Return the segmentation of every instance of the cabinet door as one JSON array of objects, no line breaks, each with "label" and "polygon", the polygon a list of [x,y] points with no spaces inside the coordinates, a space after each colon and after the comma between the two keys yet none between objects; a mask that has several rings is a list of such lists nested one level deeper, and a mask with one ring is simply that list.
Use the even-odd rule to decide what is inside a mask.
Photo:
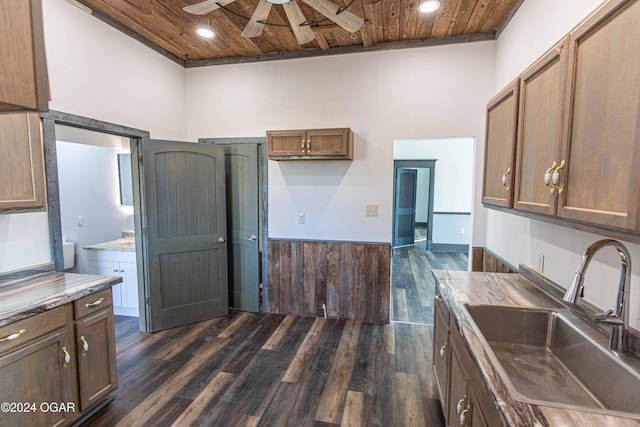
[{"label": "cabinet door", "polygon": [[551,184],[545,185],[545,174],[549,172],[549,177],[553,176],[554,169],[560,167],[562,132],[562,107],[564,100],[566,57],[565,40],[544,55],[522,74],[520,84],[518,130],[515,183],[514,209],[549,215],[556,215],[557,190]]},{"label": "cabinet door", "polygon": [[[107,276],[123,276],[121,272],[120,263],[112,261],[91,261],[90,264],[91,273],[93,274]],[[123,278],[123,282],[112,287],[113,306],[123,306],[123,297],[124,277]]]},{"label": "cabinet door", "polygon": [[302,130],[292,130],[290,131],[267,131],[267,156],[270,158],[284,158],[302,156],[306,154],[306,133]]},{"label": "cabinet door", "polygon": [[120,273],[123,279],[122,285],[122,297],[121,306],[138,310],[138,291],[137,268],[135,263],[123,263],[125,262],[119,264],[120,268]]},{"label": "cabinet door", "polygon": [[487,107],[483,194],[482,203],[512,208],[513,202],[513,182],[518,106],[519,81],[516,80],[503,90],[490,101]]},{"label": "cabinet door", "polygon": [[448,320],[445,316],[438,300],[434,304],[434,329],[433,368],[444,415],[447,414],[447,381],[449,353],[449,343]]},{"label": "cabinet door", "polygon": [[469,401],[469,411],[465,415],[465,419],[470,421],[465,421],[465,425],[469,427],[489,427],[488,423],[480,409],[480,405],[472,387],[469,385],[468,391]]},{"label": "cabinet door", "polygon": [[[70,424],[81,409],[77,407],[76,386],[76,359],[67,328],[49,334],[23,347],[0,358],[0,401],[18,404],[28,404],[29,412],[8,412],[4,410],[0,412],[0,423],[3,427],[44,426],[60,426]],[[66,405],[63,411],[56,411],[44,405],[62,403]],[[68,353],[69,362],[65,361]]]},{"label": "cabinet door", "polygon": [[105,397],[117,387],[115,344],[113,313],[110,306],[109,308],[76,322],[76,341],[78,365],[80,400],[81,411],[85,410]]},{"label": "cabinet door", "polygon": [[12,113],[10,114],[0,114],[0,210],[27,209],[37,209],[45,206],[45,186],[42,142],[40,134],[40,120],[37,113]]},{"label": "cabinet door", "polygon": [[330,129],[308,130],[306,134],[307,139],[306,146],[306,155],[312,157],[330,158],[349,159],[353,159],[353,135],[351,130],[346,127],[341,129]]},{"label": "cabinet door", "polygon": [[561,180],[564,189],[559,201],[559,216],[575,220],[627,230],[639,230],[638,205],[640,198],[640,108],[640,62],[638,54],[640,48],[640,0],[614,0],[607,3],[583,23],[570,33],[568,78],[567,82],[568,94],[565,109],[569,115],[563,131],[563,157],[568,162]]},{"label": "cabinet door", "polygon": [[467,392],[468,382],[466,373],[460,360],[459,355],[452,346],[450,353],[450,359],[449,363],[450,367],[449,402],[449,408],[447,414],[447,425],[451,427],[458,427],[462,426],[461,417],[462,412],[466,410],[465,416],[468,420],[468,413],[469,401]]}]

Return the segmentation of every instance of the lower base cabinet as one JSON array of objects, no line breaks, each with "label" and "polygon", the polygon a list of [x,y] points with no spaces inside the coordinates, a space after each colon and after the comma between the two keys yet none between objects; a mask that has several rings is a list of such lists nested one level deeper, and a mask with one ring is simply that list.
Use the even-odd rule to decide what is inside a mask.
[{"label": "lower base cabinet", "polygon": [[434,368],[441,403],[447,426],[452,427],[493,427],[502,425],[498,414],[492,402],[488,392],[458,331],[456,326],[440,296],[437,296],[435,302],[434,325],[435,336],[434,343]]},{"label": "lower base cabinet", "polygon": [[115,351],[115,339],[111,301],[111,288],[76,301],[10,324],[0,328],[0,402],[3,406],[0,412],[0,426],[7,427],[67,426],[95,407],[117,387]]}]

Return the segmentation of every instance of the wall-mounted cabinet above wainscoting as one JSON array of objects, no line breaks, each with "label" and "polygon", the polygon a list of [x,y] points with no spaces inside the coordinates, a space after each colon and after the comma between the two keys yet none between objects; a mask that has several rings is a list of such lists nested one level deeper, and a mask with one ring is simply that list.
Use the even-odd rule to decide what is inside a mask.
[{"label": "wall-mounted cabinet above wainscoting", "polygon": [[294,130],[267,131],[266,135],[267,143],[267,157],[272,160],[353,160],[353,131],[349,128],[332,129]]},{"label": "wall-mounted cabinet above wainscoting", "polygon": [[[638,56],[640,45],[640,0],[609,0],[570,32],[567,37],[551,49],[519,76],[515,83],[511,84],[489,103],[488,110],[483,205],[593,232],[640,240],[640,104],[640,63]],[[517,129],[509,127],[511,117],[517,117]],[[495,114],[495,104],[503,110],[500,115]]]}]

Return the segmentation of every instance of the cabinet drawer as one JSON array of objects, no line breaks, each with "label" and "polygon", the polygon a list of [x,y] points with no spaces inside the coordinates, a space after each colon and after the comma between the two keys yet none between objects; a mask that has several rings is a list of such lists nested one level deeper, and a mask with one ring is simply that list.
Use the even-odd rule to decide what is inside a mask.
[{"label": "cabinet drawer", "polygon": [[31,342],[35,339],[57,329],[65,327],[67,316],[67,310],[70,309],[70,304],[68,304],[24,319],[4,326],[0,328],[0,355]]},{"label": "cabinet drawer", "polygon": [[89,295],[74,302],[75,306],[75,318],[80,319],[112,305],[112,292],[111,287],[102,291]]}]

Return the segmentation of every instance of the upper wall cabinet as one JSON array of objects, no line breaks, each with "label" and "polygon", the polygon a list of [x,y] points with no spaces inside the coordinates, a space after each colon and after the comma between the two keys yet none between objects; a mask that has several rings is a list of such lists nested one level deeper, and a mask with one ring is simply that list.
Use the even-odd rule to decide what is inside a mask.
[{"label": "upper wall cabinet", "polygon": [[512,179],[513,181],[516,136],[518,105],[519,81],[516,80],[489,101],[487,108],[483,193],[482,202],[488,204],[512,208],[513,198]]},{"label": "upper wall cabinet", "polygon": [[556,215],[558,187],[556,182],[560,172],[564,166],[560,158],[561,154],[562,127],[566,65],[566,40],[564,40],[540,58],[521,75],[520,83],[517,148],[514,201],[514,209],[549,215]]},{"label": "upper wall cabinet", "polygon": [[568,95],[565,106],[567,117],[564,123],[562,156],[566,161],[565,171],[561,176],[561,185],[564,189],[559,200],[558,216],[565,218],[626,230],[640,231],[639,205],[640,197],[640,74],[640,0],[614,0],[607,3],[589,18],[570,33],[569,48]]},{"label": "upper wall cabinet", "polygon": [[353,160],[353,131],[349,128],[333,129],[294,130],[272,131],[267,131],[267,155],[269,159],[276,160]]},{"label": "upper wall cabinet", "polygon": [[0,115],[0,212],[9,210],[38,209],[45,206],[45,186],[43,152],[40,128],[40,119],[37,113],[8,113]]},{"label": "upper wall cabinet", "polygon": [[0,112],[9,111],[48,110],[49,93],[43,32],[41,0],[2,0],[2,13],[0,13],[0,68]]}]

